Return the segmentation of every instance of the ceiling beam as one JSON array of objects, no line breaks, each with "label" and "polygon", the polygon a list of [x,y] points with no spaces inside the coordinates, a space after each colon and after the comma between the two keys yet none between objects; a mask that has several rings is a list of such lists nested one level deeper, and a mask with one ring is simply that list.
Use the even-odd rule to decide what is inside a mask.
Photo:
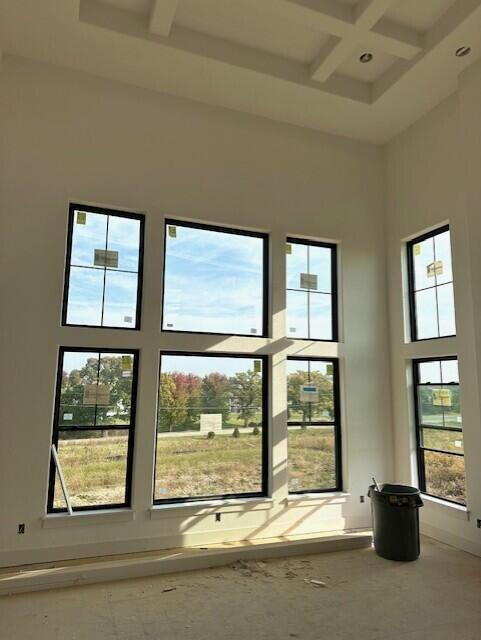
[{"label": "ceiling beam", "polygon": [[153,34],[166,37],[169,36],[174,19],[178,4],[178,0],[154,0],[150,14],[149,25],[149,31]]},{"label": "ceiling beam", "polygon": [[311,66],[311,75],[312,79],[321,82],[327,81],[332,74],[337,70],[348,57],[358,44],[370,30],[381,18],[384,14],[393,0],[361,0],[353,9],[354,23],[352,27],[346,35],[335,42],[331,41],[331,45],[321,53]]}]

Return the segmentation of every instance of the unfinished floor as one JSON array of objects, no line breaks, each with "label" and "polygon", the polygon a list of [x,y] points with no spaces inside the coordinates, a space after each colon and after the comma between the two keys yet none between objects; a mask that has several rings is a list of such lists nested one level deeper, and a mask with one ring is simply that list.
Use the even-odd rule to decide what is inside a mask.
[{"label": "unfinished floor", "polygon": [[[370,549],[356,550],[258,562],[237,563],[228,567],[165,576],[15,595],[0,599],[0,637],[4,640],[123,640],[163,638],[171,640],[235,639],[250,640],[299,638],[305,640],[325,638],[329,640],[479,640],[481,624],[481,559],[424,538],[421,559],[414,563],[396,563],[381,559]],[[320,581],[325,587],[310,581]]]}]

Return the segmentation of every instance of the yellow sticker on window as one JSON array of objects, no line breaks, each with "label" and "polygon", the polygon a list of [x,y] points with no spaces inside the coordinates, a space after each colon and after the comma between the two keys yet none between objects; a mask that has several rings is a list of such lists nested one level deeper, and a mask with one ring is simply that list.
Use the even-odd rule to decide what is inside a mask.
[{"label": "yellow sticker on window", "polygon": [[78,224],[86,225],[86,212],[81,211],[77,211],[76,222]]},{"label": "yellow sticker on window", "polygon": [[326,367],[326,374],[329,375],[333,375],[333,364],[327,364]]},{"label": "yellow sticker on window", "polygon": [[122,355],[121,362],[121,367],[123,371],[130,371],[132,368],[132,357],[129,355]]},{"label": "yellow sticker on window", "polygon": [[414,244],[414,255],[417,256],[421,255],[421,246],[420,244],[416,244],[415,246]]},{"label": "yellow sticker on window", "polygon": [[261,371],[261,361],[259,360],[255,360],[254,363],[254,372],[256,373],[260,373]]},{"label": "yellow sticker on window", "polygon": [[292,254],[292,245],[288,243],[286,245],[286,254]]},{"label": "yellow sticker on window", "polygon": [[168,229],[169,237],[174,238],[176,238],[176,227],[174,226],[169,226]]},{"label": "yellow sticker on window", "polygon": [[448,389],[432,389],[432,404],[435,406],[439,406],[448,407],[452,406],[452,400],[451,391]]}]

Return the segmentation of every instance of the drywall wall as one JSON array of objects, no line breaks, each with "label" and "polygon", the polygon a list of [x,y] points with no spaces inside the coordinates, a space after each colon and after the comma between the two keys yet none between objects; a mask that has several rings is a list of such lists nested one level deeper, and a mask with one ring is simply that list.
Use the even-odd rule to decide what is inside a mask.
[{"label": "drywall wall", "polygon": [[[369,503],[359,504],[372,476],[392,477],[390,403],[385,277],[383,156],[380,148],[121,85],[71,71],[6,57],[0,71],[1,109],[2,314],[0,496],[1,520],[0,565],[259,537],[369,526]],[[272,357],[270,440],[271,444],[270,499],[151,509],[158,356],[160,349],[251,351],[254,340],[257,350]],[[60,345],[141,348],[140,381],[135,448],[132,509],[120,512],[44,519],[47,487],[57,349]],[[285,339],[284,243],[287,233],[340,242],[341,343],[323,345],[325,355],[339,355],[341,361],[344,494],[288,498],[286,487],[285,355],[314,353],[319,346]],[[273,330],[271,339],[165,335],[159,332],[163,218],[167,215],[268,231],[271,239]],[[68,201],[80,201],[146,213],[146,235],[142,331],[134,332],[60,327]],[[26,523],[25,535],[17,535],[17,523]],[[216,510],[224,513],[220,524],[213,521]]]},{"label": "drywall wall", "polygon": [[[388,288],[389,292],[394,446],[396,476],[399,480],[416,484],[416,471],[412,387],[409,374],[411,358],[457,355],[459,359],[461,399],[463,418],[468,512],[427,498],[421,513],[423,528],[426,533],[481,555],[481,530],[476,527],[476,520],[481,517],[481,470],[478,459],[481,448],[480,400],[481,312],[481,292],[479,287],[481,232],[481,120],[478,113],[481,100],[481,67],[479,63],[472,66],[460,77],[458,91],[390,143],[386,149],[387,201]],[[406,337],[406,288],[402,241],[447,222],[451,228],[457,331],[457,337],[410,343]]]}]

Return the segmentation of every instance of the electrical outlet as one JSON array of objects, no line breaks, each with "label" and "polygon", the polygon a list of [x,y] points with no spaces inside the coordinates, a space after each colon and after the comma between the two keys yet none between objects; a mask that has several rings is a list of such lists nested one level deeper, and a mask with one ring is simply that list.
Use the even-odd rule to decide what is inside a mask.
[{"label": "electrical outlet", "polygon": [[221,520],[221,513],[216,513],[215,516],[215,520],[216,522],[220,522]]},{"label": "electrical outlet", "polygon": [[23,523],[19,523],[18,526],[18,534],[24,534],[25,532],[25,524]]},{"label": "electrical outlet", "polygon": [[476,522],[477,522],[477,528],[481,529],[481,518],[478,518]]},{"label": "electrical outlet", "polygon": [[365,501],[365,497],[366,496],[362,495],[360,497],[360,503],[364,503]]}]

